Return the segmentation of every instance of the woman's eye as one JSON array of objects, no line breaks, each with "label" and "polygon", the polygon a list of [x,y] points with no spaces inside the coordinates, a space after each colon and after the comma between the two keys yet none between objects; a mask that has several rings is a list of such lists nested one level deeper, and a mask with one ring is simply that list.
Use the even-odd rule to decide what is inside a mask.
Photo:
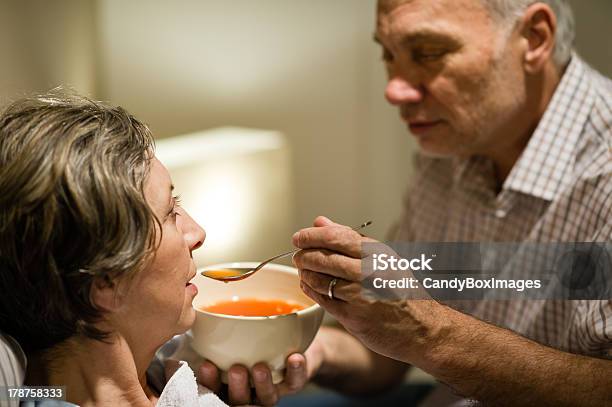
[{"label": "woman's eye", "polygon": [[173,197],[174,204],[173,209],[171,214],[173,218],[176,218],[176,216],[180,216],[180,214],[178,211],[179,207],[180,209],[181,200],[180,195]]}]

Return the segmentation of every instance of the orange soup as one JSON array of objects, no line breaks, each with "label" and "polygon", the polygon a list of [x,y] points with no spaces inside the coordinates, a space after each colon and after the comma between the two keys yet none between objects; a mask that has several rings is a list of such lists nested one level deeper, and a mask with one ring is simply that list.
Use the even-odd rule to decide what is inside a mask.
[{"label": "orange soup", "polygon": [[230,277],[237,277],[243,274],[243,273],[235,269],[217,269],[213,270],[208,270],[204,271],[204,274],[209,277],[216,279],[220,279]]},{"label": "orange soup", "polygon": [[211,305],[199,307],[203,311],[220,314],[239,316],[268,316],[289,314],[307,308],[304,305],[286,300],[245,298],[241,299],[218,302]]}]

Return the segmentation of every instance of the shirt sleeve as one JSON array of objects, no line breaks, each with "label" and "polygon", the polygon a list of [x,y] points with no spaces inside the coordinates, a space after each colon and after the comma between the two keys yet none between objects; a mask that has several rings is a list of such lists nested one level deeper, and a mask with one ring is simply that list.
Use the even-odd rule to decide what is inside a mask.
[{"label": "shirt sleeve", "polygon": [[592,240],[596,242],[606,242],[603,247],[604,255],[607,260],[603,267],[601,284],[605,285],[608,289],[599,301],[588,301],[585,314],[582,320],[585,335],[582,335],[586,343],[585,350],[592,352],[601,357],[612,359],[612,300],[610,296],[612,294],[609,290],[612,283],[612,243],[612,221],[608,220],[596,234]]},{"label": "shirt sleeve", "polygon": [[612,359],[612,300],[603,300],[597,301],[591,300],[589,301],[581,301],[578,305],[578,315],[571,329],[575,330],[572,336],[577,343],[573,344],[573,350],[585,355],[590,356],[608,359]]}]

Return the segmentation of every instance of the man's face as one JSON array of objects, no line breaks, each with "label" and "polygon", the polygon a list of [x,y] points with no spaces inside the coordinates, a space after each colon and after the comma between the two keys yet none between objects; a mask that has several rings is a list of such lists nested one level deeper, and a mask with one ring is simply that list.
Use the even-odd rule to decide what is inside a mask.
[{"label": "man's face", "polygon": [[524,79],[520,55],[499,24],[492,19],[480,0],[407,0],[398,5],[389,7],[388,0],[379,0],[375,40],[381,44],[388,77],[385,95],[390,103],[399,107],[401,116],[425,153],[441,156],[485,154],[502,149],[507,140],[502,133],[512,121],[516,120],[525,101]]}]

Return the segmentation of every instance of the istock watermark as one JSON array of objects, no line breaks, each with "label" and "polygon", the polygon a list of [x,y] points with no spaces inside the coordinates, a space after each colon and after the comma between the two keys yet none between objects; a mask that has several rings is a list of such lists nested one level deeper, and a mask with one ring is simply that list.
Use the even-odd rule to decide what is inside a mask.
[{"label": "istock watermark", "polygon": [[433,258],[428,258],[423,254],[421,254],[420,258],[407,259],[403,258],[396,258],[395,256],[382,253],[383,254],[373,254],[373,270],[378,271],[393,270],[397,271],[400,270],[404,271],[409,270],[417,271],[424,270],[433,270],[430,265]]},{"label": "istock watermark", "polygon": [[603,300],[612,299],[612,243],[598,243],[447,243],[388,242],[384,243],[366,243],[361,247],[365,256],[362,260],[363,288],[367,295],[383,299],[396,299],[400,298],[449,300],[514,299]]}]

